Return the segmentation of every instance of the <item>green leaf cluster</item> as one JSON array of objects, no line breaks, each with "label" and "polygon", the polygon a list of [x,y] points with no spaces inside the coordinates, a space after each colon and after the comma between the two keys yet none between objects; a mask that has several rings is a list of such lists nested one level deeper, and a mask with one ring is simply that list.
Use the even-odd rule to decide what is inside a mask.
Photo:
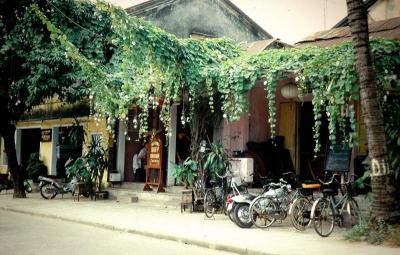
[{"label": "green leaf cluster", "polygon": [[[172,102],[184,100],[184,95],[189,95],[189,118],[193,118],[198,105],[206,98],[210,109],[223,112],[223,116],[231,121],[239,119],[241,114],[248,111],[248,92],[254,87],[257,80],[263,79],[268,101],[268,119],[271,129],[271,135],[274,136],[276,128],[276,107],[275,98],[277,85],[280,80],[294,79],[303,94],[313,93],[315,153],[320,150],[319,135],[323,116],[326,115],[329,123],[329,138],[332,145],[343,142],[351,145],[357,141],[357,135],[354,105],[359,96],[352,43],[346,42],[327,48],[310,47],[302,48],[274,49],[251,55],[242,52],[237,44],[228,39],[213,39],[201,41],[193,39],[180,39],[138,18],[129,16],[124,10],[98,1],[93,7],[93,12],[89,15],[107,17],[111,29],[110,40],[113,53],[107,62],[93,61],[74,45],[73,39],[65,28],[56,25],[43,10],[35,6],[30,7],[50,32],[52,39],[59,42],[53,44],[63,48],[74,64],[80,66],[82,77],[90,86],[89,92],[96,120],[106,119],[111,130],[117,118],[126,122],[128,110],[133,105],[139,106],[142,110],[139,117],[141,121],[140,134],[147,134],[146,120],[149,106],[157,108],[160,96],[164,99],[160,117],[164,124],[166,134],[171,134],[169,109]],[[399,41],[383,40],[371,40],[371,46],[377,79],[382,96],[389,86],[398,87],[397,67],[400,63],[400,45]],[[216,102],[220,102],[220,107],[216,108]]]},{"label": "green leaf cluster", "polygon": [[198,171],[199,165],[198,167],[198,162],[189,157],[181,164],[176,165],[173,174],[174,178],[176,178],[177,183],[182,183],[186,184],[187,183],[192,186],[196,175]]}]

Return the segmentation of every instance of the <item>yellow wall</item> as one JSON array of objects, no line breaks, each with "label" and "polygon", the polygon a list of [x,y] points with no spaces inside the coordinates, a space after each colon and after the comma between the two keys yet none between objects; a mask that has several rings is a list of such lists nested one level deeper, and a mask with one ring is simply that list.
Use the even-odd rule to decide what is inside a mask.
[{"label": "yellow wall", "polygon": [[4,153],[4,142],[1,136],[0,139],[0,174],[6,174],[7,172],[7,165],[4,165],[3,161]]},{"label": "yellow wall", "polygon": [[[83,151],[86,151],[90,136],[91,133],[101,133],[103,137],[103,145],[106,149],[108,145],[108,132],[106,129],[106,124],[104,120],[97,125],[93,119],[88,117],[82,117],[78,119],[81,126],[82,124],[85,132],[85,140],[83,148]],[[61,119],[38,121],[21,121],[17,123],[17,127],[25,127],[23,128],[32,127],[39,127],[42,129],[51,129],[52,127],[67,126],[73,125],[76,121],[72,118],[65,118]],[[40,142],[40,158],[46,166],[49,174],[51,173],[52,159],[53,155],[53,144],[50,140],[50,142]]]}]

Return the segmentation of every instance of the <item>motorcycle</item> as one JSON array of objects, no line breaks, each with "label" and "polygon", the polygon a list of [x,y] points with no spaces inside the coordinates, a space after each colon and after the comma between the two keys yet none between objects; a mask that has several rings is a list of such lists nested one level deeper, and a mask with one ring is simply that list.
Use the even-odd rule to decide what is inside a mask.
[{"label": "motorcycle", "polygon": [[[75,193],[76,186],[78,182],[76,178],[72,178],[69,182],[65,183],[66,182],[61,182],[51,178],[41,176],[37,179],[40,181],[39,186],[41,196],[45,199],[53,199],[57,194],[61,194],[63,197],[63,194],[68,193],[72,193],[73,196]],[[89,192],[82,194],[86,197],[89,197]]]},{"label": "motorcycle", "polygon": [[293,197],[291,185],[281,178],[278,183],[273,183],[269,184],[269,190],[260,195],[253,200],[250,205],[250,215],[254,215],[251,219],[254,225],[260,228],[265,228],[271,226],[276,220],[282,221],[287,217],[290,205]]},{"label": "motorcycle", "polygon": [[251,228],[253,224],[253,223],[250,217],[249,209],[250,205],[253,200],[253,199],[257,197],[257,195],[250,193],[246,191],[246,192],[239,193],[239,194],[230,198],[230,202],[228,206],[227,212],[230,219],[238,226],[242,228]]},{"label": "motorcycle", "polygon": [[[6,179],[0,179],[0,193],[2,190],[6,190],[6,191],[14,188],[14,184],[12,180]],[[29,182],[25,179],[23,183],[25,191],[28,193],[30,193],[32,192],[32,188]]]}]

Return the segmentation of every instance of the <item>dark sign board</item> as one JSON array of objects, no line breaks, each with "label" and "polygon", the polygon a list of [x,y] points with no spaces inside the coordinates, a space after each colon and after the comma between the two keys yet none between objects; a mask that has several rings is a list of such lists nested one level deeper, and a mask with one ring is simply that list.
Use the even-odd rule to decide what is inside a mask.
[{"label": "dark sign board", "polygon": [[345,172],[349,171],[350,159],[351,153],[351,149],[344,149],[336,150],[330,149],[332,150],[328,150],[326,162],[325,167],[325,171],[336,171]]},{"label": "dark sign board", "polygon": [[52,129],[42,129],[41,132],[41,142],[51,142],[52,138]]}]

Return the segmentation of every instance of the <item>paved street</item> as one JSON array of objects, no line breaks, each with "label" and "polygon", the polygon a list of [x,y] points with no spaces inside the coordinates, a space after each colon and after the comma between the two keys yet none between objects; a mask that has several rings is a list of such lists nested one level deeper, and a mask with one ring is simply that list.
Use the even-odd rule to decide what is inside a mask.
[{"label": "paved street", "polygon": [[86,225],[39,217],[17,213],[1,211],[0,226],[1,254],[8,255],[16,255],[21,254],[25,255],[64,254],[83,254],[88,255],[111,254],[131,254],[140,255],[155,254],[174,255],[178,254],[205,255],[209,254],[224,255],[233,254],[226,252],[213,250],[196,246],[172,241],[162,240],[118,231],[114,231]]},{"label": "paved street", "polygon": [[[70,249],[77,247],[81,249],[94,242],[93,238],[101,240],[102,250],[114,248],[114,239],[121,244],[122,249],[112,254],[122,254],[135,245],[127,246],[130,234],[139,234],[146,237],[154,237],[158,239],[155,243],[162,245],[161,240],[175,241],[171,247],[179,247],[178,244],[186,243],[213,249],[209,254],[215,254],[219,251],[226,251],[244,254],[310,255],[315,254],[319,255],[324,251],[335,251],[335,255],[361,254],[366,255],[400,255],[400,249],[382,246],[376,246],[364,243],[354,243],[343,240],[343,229],[337,227],[329,238],[321,238],[311,229],[297,233],[287,220],[280,224],[274,224],[270,229],[264,230],[254,228],[248,229],[242,229],[235,226],[225,215],[216,215],[214,220],[205,219],[202,213],[181,213],[176,209],[164,208],[157,206],[157,193],[148,193],[154,196],[153,205],[149,203],[125,203],[114,200],[106,200],[92,201],[88,199],[82,199],[78,202],[68,195],[63,199],[57,197],[53,200],[43,200],[38,193],[29,194],[27,199],[13,199],[11,194],[4,194],[0,195],[0,218],[5,219],[12,212],[37,216],[38,219],[54,219],[67,225],[84,224],[77,229],[72,228],[64,233],[52,232],[59,227],[45,227],[49,232],[45,238],[29,239],[34,247],[48,246],[63,249],[59,243],[65,239],[65,243],[70,244]],[[29,236],[36,236],[42,227],[32,223],[28,225],[33,229]],[[17,238],[10,239],[7,245],[20,246],[24,249],[32,245],[23,246],[19,243],[13,244]],[[13,232],[8,228],[8,232],[17,236],[22,235],[21,240],[28,239],[23,233]],[[192,252],[186,252],[187,246],[184,245],[173,254],[181,254],[185,247],[184,255]],[[94,232],[108,238],[94,237]],[[16,220],[17,224],[25,224],[20,220]],[[145,241],[138,241],[146,247]],[[151,243],[151,248],[159,248]],[[79,230],[87,227],[88,231]],[[78,242],[80,245],[71,245]],[[3,227],[0,234],[3,235]],[[172,254],[173,250],[167,250]],[[66,239],[70,235],[70,240]],[[204,254],[201,250],[199,254]]]}]

